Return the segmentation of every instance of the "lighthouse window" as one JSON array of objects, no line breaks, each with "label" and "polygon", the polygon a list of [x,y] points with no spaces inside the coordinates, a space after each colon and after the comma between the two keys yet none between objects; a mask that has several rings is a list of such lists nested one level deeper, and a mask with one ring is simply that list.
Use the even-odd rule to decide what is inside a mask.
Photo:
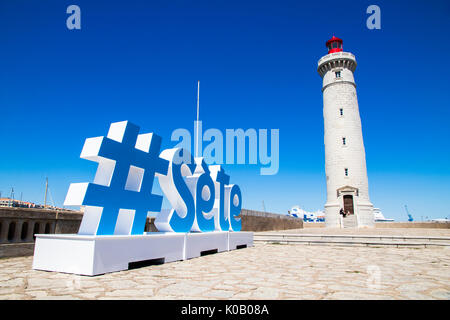
[{"label": "lighthouse window", "polygon": [[346,139],[344,136],[342,139],[343,145],[346,145]]},{"label": "lighthouse window", "polygon": [[340,115],[343,116],[343,108],[340,108]]},{"label": "lighthouse window", "polygon": [[345,176],[348,176],[348,168],[345,168]]},{"label": "lighthouse window", "polygon": [[335,72],[336,78],[340,78],[341,76],[341,72],[339,71],[337,71]]}]

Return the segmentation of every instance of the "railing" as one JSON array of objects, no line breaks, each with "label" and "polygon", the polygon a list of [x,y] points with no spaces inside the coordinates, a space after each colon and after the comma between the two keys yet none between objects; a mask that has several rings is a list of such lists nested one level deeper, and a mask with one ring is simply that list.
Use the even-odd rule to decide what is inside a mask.
[{"label": "railing", "polygon": [[356,60],[355,56],[352,54],[348,52],[338,52],[330,54],[324,56],[318,61],[318,65],[320,65],[324,60],[338,58],[338,57],[347,58],[351,58],[355,60]]}]

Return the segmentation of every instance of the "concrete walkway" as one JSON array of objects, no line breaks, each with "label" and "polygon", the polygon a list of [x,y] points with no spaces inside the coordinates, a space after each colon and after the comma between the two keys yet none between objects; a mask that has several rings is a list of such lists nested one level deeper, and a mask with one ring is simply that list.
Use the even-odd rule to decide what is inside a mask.
[{"label": "concrete walkway", "polygon": [[37,271],[31,269],[32,257],[0,259],[0,299],[450,299],[450,251],[449,247],[426,248],[390,248],[286,245],[256,244],[255,247],[215,254],[189,260],[151,266],[93,277],[87,277],[53,272]]}]

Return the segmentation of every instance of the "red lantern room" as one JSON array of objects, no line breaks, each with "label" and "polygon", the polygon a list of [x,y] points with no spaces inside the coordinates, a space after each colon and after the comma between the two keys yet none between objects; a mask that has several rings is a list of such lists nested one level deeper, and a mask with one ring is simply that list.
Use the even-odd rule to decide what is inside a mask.
[{"label": "red lantern room", "polygon": [[329,49],[328,54],[332,53],[344,51],[343,50],[342,48],[343,40],[334,36],[331,39],[326,42],[326,47]]}]

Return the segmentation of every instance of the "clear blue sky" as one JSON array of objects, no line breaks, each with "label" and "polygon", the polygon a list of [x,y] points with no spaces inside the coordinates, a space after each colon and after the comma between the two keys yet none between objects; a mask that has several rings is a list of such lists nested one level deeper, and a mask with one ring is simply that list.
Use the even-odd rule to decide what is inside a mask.
[{"label": "clear blue sky", "polygon": [[[40,1],[2,0],[0,4],[0,100],[1,114],[0,189],[5,197],[14,186],[16,198],[43,203],[45,176],[49,177],[51,194],[56,204],[61,207],[70,182],[92,182],[97,164],[79,158],[85,138],[106,135],[110,122],[129,120],[141,126],[144,132],[154,131],[163,137],[163,147],[171,147],[170,134],[176,128],[193,128],[196,103],[196,81],[201,80],[201,117],[205,128],[280,128],[280,171],[274,176],[259,176],[259,166],[224,166],[233,183],[239,184],[242,190],[244,207],[260,210],[264,199],[267,211],[284,213],[297,204],[308,210],[322,209],[326,199],[321,80],[316,70],[318,59],[327,53],[324,44],[333,34],[344,40],[344,50],[356,55],[358,66],[355,73],[366,153],[371,201],[389,217],[406,221],[405,203],[416,219],[449,216],[450,176],[449,75],[446,67],[450,57],[450,1],[205,1],[91,1]],[[66,7],[72,3],[81,7],[81,30],[71,31],[66,28]],[[381,30],[368,30],[366,9],[371,3],[381,7]]]}]

